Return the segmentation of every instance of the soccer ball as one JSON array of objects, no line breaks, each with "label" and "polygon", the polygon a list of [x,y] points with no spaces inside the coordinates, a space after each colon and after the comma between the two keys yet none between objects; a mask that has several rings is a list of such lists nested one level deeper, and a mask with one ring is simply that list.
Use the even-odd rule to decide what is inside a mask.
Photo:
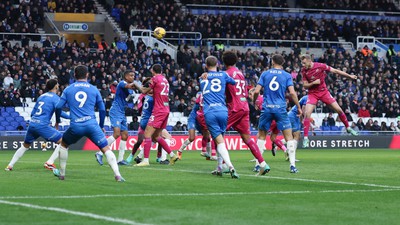
[{"label": "soccer ball", "polygon": [[46,146],[47,148],[47,144],[48,143],[44,142],[41,144],[42,150],[43,151],[47,151]]},{"label": "soccer ball", "polygon": [[157,29],[156,27],[153,33],[154,37],[158,38],[156,39],[160,39],[164,38],[165,34],[166,36],[166,32],[165,29],[161,27],[157,27]]}]

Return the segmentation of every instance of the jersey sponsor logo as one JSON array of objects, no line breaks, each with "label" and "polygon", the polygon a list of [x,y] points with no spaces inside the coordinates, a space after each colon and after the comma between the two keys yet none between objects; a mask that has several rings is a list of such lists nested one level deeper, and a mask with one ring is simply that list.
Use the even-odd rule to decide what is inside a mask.
[{"label": "jersey sponsor logo", "polygon": [[86,116],[84,117],[80,117],[82,118],[75,119],[75,122],[82,122],[87,121],[91,119],[91,116]]}]

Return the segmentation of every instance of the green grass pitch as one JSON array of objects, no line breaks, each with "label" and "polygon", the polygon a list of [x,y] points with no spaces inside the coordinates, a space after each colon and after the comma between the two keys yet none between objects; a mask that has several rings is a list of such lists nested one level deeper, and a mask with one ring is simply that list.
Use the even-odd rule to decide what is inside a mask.
[{"label": "green grass pitch", "polygon": [[[296,164],[300,172],[296,174],[289,174],[289,164],[285,160],[280,150],[274,158],[269,151],[263,154],[271,168],[271,172],[264,177],[256,177],[252,171],[253,165],[249,161],[252,157],[249,151],[230,151],[231,158],[240,176],[239,180],[231,179],[229,175],[214,177],[209,172],[215,168],[216,162],[206,160],[200,156],[198,151],[184,151],[182,160],[174,166],[155,164],[155,152],[151,153],[151,166],[146,168],[137,168],[130,166],[120,167],[121,173],[127,181],[123,183],[115,183],[112,171],[107,164],[99,166],[95,160],[94,152],[70,151],[65,181],[60,181],[49,172],[43,168],[43,164],[52,152],[28,151],[10,172],[0,171],[0,224],[15,225],[27,224],[32,225],[50,225],[81,224],[90,225],[133,224],[175,224],[189,225],[205,224],[229,225],[242,224],[288,224],[292,225],[329,224],[363,225],[368,224],[399,224],[400,188],[400,152],[389,150],[310,150],[298,150],[297,158],[302,160]],[[4,168],[12,157],[14,151],[0,151],[0,163]]]}]

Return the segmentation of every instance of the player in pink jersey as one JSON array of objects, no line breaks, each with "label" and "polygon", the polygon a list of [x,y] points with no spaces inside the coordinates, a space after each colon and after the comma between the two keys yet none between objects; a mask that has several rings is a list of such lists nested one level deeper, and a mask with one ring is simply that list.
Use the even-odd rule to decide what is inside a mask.
[{"label": "player in pink jersey", "polygon": [[311,114],[314,110],[319,99],[331,108],[338,113],[339,117],[344,124],[346,128],[348,133],[356,136],[358,133],[352,129],[349,125],[348,121],[345,114],[334,98],[332,97],[327,88],[325,82],[326,72],[330,72],[344,76],[351,79],[357,79],[357,75],[351,75],[347,73],[337,69],[331,67],[325,64],[321,63],[313,62],[310,55],[305,54],[300,57],[302,66],[301,72],[303,79],[303,87],[308,89],[308,98],[305,109],[304,126],[304,131],[303,148],[307,148],[309,145],[308,135],[310,124],[310,120]]},{"label": "player in pink jersey", "polygon": [[151,69],[152,77],[149,87],[141,87],[142,93],[146,94],[153,90],[154,107],[148,123],[146,127],[144,135],[145,139],[144,144],[144,157],[143,161],[134,166],[149,166],[149,157],[150,149],[152,144],[152,140],[159,143],[162,147],[170,156],[170,165],[174,165],[178,158],[171,150],[167,143],[160,135],[163,129],[166,128],[170,111],[169,106],[169,84],[166,78],[162,74],[162,66],[159,64],[154,64]]},{"label": "player in pink jersey", "polygon": [[235,80],[236,85],[227,85],[226,90],[226,99],[228,111],[228,122],[227,129],[228,131],[231,127],[238,132],[243,140],[249,148],[254,157],[255,157],[260,165],[259,175],[263,175],[269,172],[270,168],[264,160],[262,156],[259,148],[255,142],[251,139],[250,134],[250,127],[249,108],[247,99],[247,95],[246,82],[244,77],[242,73],[235,65],[237,61],[237,57],[235,53],[231,51],[224,51],[222,58],[226,68],[226,72],[229,76]]}]

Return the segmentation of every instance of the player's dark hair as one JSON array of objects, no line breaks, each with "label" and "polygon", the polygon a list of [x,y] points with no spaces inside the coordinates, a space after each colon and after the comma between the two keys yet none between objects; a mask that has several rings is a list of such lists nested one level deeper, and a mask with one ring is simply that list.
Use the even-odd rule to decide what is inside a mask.
[{"label": "player's dark hair", "polygon": [[143,87],[149,87],[151,78],[149,77],[148,77],[144,79],[142,83]]},{"label": "player's dark hair", "polygon": [[285,62],[285,61],[282,55],[278,54],[276,54],[272,56],[272,59],[275,64],[282,66]]},{"label": "player's dark hair", "polygon": [[237,56],[234,52],[230,51],[225,51],[222,56],[223,63],[227,66],[234,66],[236,63],[238,59],[237,60]]},{"label": "player's dark hair", "polygon": [[152,70],[157,74],[161,74],[162,72],[162,66],[159,64],[155,64],[152,66]]},{"label": "player's dark hair", "polygon": [[126,70],[123,74],[123,79],[127,78],[125,77],[127,76],[131,73],[135,73],[131,70]]},{"label": "player's dark hair", "polygon": [[46,84],[46,91],[50,91],[51,90],[57,85],[58,81],[55,79],[51,79],[47,81]]},{"label": "player's dark hair", "polygon": [[88,68],[86,66],[80,65],[76,67],[75,68],[74,72],[75,76],[75,79],[79,80],[80,79],[85,79],[88,72]]},{"label": "player's dark hair", "polygon": [[217,65],[218,61],[218,59],[214,56],[208,56],[206,59],[206,65],[209,67],[215,67]]}]

